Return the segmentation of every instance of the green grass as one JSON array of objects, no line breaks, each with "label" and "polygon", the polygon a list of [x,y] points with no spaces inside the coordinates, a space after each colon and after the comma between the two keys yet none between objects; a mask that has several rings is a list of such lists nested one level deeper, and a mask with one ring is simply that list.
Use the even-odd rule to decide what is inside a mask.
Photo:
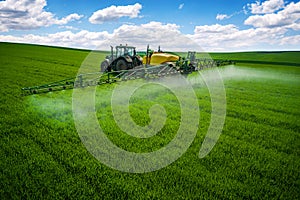
[{"label": "green grass", "polygon": [[[272,58],[265,58],[259,53],[214,54],[213,57],[233,59],[264,61],[260,64],[238,62],[236,66],[228,66],[220,68],[226,90],[227,112],[224,130],[216,145],[207,157],[199,160],[198,153],[209,125],[210,115],[210,97],[207,89],[201,81],[193,84],[198,99],[201,119],[196,138],[186,153],[172,164],[158,171],[144,174],[133,174],[116,171],[100,163],[87,151],[75,129],[72,113],[72,90],[21,97],[21,87],[47,83],[75,76],[79,67],[89,52],[81,50],[17,44],[0,43],[0,70],[1,74],[0,107],[1,112],[0,125],[0,199],[7,199],[69,199],[73,198],[94,199],[142,199],[146,198],[159,199],[300,199],[300,134],[300,69],[293,64],[300,64],[298,52],[278,53]],[[115,84],[101,86],[97,88],[96,104],[97,116],[101,125],[111,140],[122,148],[138,152],[147,152],[156,150],[167,144],[174,136],[180,121],[178,102],[171,92],[151,86],[138,90],[131,100],[130,110],[132,118],[137,124],[144,125],[149,123],[148,109],[155,103],[159,103],[165,107],[168,117],[165,127],[154,137],[141,140],[126,135],[116,126],[111,113],[110,100]],[[274,62],[269,65],[263,62]]]},{"label": "green grass", "polygon": [[299,59],[300,55],[300,51],[288,52],[282,52],[277,51],[273,52],[248,52],[228,53],[210,53],[210,56],[214,59],[226,59],[235,61],[238,63],[249,63],[266,64],[279,65],[300,66]]}]

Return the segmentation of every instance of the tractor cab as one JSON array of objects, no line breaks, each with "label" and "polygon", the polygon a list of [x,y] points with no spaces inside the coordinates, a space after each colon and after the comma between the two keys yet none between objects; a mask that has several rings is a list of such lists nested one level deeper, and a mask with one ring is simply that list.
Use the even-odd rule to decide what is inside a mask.
[{"label": "tractor cab", "polygon": [[125,46],[119,45],[121,46],[116,46],[116,55],[115,57],[117,58],[121,56],[131,56],[131,57],[135,56],[136,53],[134,52],[136,52],[135,47],[129,46]]},{"label": "tractor cab", "polygon": [[117,71],[126,70],[131,69],[142,64],[141,58],[137,55],[136,54],[136,48],[132,46],[122,45],[120,45],[115,47],[115,52],[113,47],[111,45],[111,55],[106,57],[106,58],[101,64],[100,70],[103,72],[108,71],[112,71],[110,70]]},{"label": "tractor cab", "polygon": [[196,68],[198,64],[197,64],[198,62],[196,58],[196,52],[194,51],[188,51],[187,58],[188,61],[189,59],[189,65],[193,70],[193,72]]},{"label": "tractor cab", "polygon": [[196,52],[194,51],[188,51],[187,59],[191,61],[191,62],[195,62],[196,60]]}]

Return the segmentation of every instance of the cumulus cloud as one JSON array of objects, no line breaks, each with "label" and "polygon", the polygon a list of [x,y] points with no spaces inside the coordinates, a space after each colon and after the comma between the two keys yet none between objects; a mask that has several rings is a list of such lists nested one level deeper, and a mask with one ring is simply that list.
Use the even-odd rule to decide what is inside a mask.
[{"label": "cumulus cloud", "polygon": [[218,24],[198,26],[195,26],[193,33],[185,35],[180,32],[180,26],[172,23],[164,23],[152,21],[141,25],[125,24],[117,28],[111,33],[105,31],[101,32],[91,32],[86,30],[78,31],[72,30],[64,31],[52,34],[42,35],[34,35],[30,34],[19,36],[0,35],[0,41],[15,42],[29,43],[80,48],[108,50],[110,45],[114,46],[119,44],[136,46],[138,50],[145,50],[148,43],[152,49],[156,49],[160,45],[162,50],[177,51],[186,51],[191,50],[202,51],[204,50],[208,52],[213,51],[234,51],[257,50],[271,50],[283,48],[288,49],[298,49],[300,45],[300,36],[286,36],[287,29],[282,27],[268,28],[268,27],[241,29],[237,26],[233,24],[222,25]]},{"label": "cumulus cloud", "polygon": [[61,25],[69,23],[71,21],[78,20],[82,18],[84,16],[80,15],[79,15],[75,13],[74,13],[72,14],[71,14],[59,20],[56,19],[54,23],[57,24]]},{"label": "cumulus cloud", "polygon": [[282,39],[283,36],[286,31],[280,28],[272,28],[274,29],[266,28],[253,28],[241,30],[236,26],[232,24],[224,25],[217,24],[213,25],[196,26],[194,30],[194,34],[187,35],[193,40],[202,46],[201,47],[207,51],[227,51],[254,50],[262,46],[266,47],[267,46],[277,45],[278,41]]},{"label": "cumulus cloud", "polygon": [[108,21],[114,21],[118,19],[123,17],[136,18],[138,17],[141,9],[142,9],[142,5],[138,3],[137,3],[133,5],[121,6],[117,6],[113,5],[109,7],[99,10],[93,13],[93,14],[89,19],[90,22],[94,24],[101,24]]},{"label": "cumulus cloud", "polygon": [[228,18],[232,17],[225,14],[217,14],[216,19],[219,20],[230,19]]},{"label": "cumulus cloud", "polygon": [[62,25],[74,20],[78,20],[84,16],[74,13],[69,15],[61,19],[57,19],[53,13],[45,11],[44,8],[47,5],[46,0],[6,0],[4,1],[0,1],[0,31],[5,32],[3,31],[16,30],[25,30],[34,29],[45,26],[49,26],[55,24]]},{"label": "cumulus cloud", "polygon": [[78,32],[74,33],[71,31],[65,31],[54,33],[55,34],[37,35],[29,34],[21,36],[4,35],[0,35],[0,41],[11,42],[21,43],[42,44],[42,45],[59,46],[77,48],[83,48],[90,49],[93,47],[99,46],[104,40],[106,40],[112,36],[107,32],[106,31],[102,32],[90,32],[86,30],[83,30]]},{"label": "cumulus cloud", "polygon": [[[244,24],[252,26],[252,28],[245,29],[241,29],[237,26],[233,24],[222,25],[218,24],[210,25],[196,26],[193,34],[189,34],[188,36],[197,43],[201,45],[201,47],[207,51],[235,51],[256,50],[261,49],[265,50],[286,49],[299,49],[300,43],[300,35],[295,35],[289,36],[290,34],[300,30],[300,2],[295,3],[291,2],[287,6],[283,0],[267,0],[262,3],[258,1],[256,3],[248,5],[253,15],[249,16],[244,22]],[[240,13],[248,14],[245,6],[242,11],[231,14],[233,15],[219,14],[216,17],[217,20],[222,20],[233,16]]]},{"label": "cumulus cloud", "polygon": [[300,2],[296,3],[292,2],[291,3],[287,5],[284,9],[276,13],[272,13],[263,15],[253,15],[247,18],[244,23],[246,25],[251,25],[255,27],[266,27],[270,28],[275,27],[284,27],[288,28],[289,27],[293,29],[294,29],[295,26],[295,30],[299,30],[300,10]]},{"label": "cumulus cloud", "polygon": [[200,50],[198,45],[189,38],[181,33],[179,30],[180,26],[168,23],[166,24],[153,21],[148,23],[139,25],[131,25],[125,24],[116,29],[111,33],[105,32],[90,32],[85,30],[73,33],[72,31],[64,31],[53,34],[41,35],[25,35],[21,37],[2,35],[0,35],[0,41],[15,42],[21,42],[28,43],[49,45],[70,47],[77,48],[86,48],[93,49],[108,50],[111,45],[114,46],[121,44],[125,45],[126,44],[136,46],[138,50],[145,50],[148,43],[152,49],[157,49],[160,44],[162,50],[181,51],[194,50]]},{"label": "cumulus cloud", "polygon": [[281,45],[295,45],[295,47],[299,48],[300,40],[300,35],[296,35],[292,36],[288,36],[281,39],[280,42]]},{"label": "cumulus cloud", "polygon": [[233,32],[237,30],[237,27],[235,25],[231,24],[226,25],[214,24],[215,25],[210,25],[196,26],[194,30],[194,33],[197,34],[209,34],[214,33],[216,34],[229,33]]},{"label": "cumulus cloud", "polygon": [[197,48],[199,49],[198,45],[190,39],[182,34],[179,29],[180,27],[179,25],[170,23],[164,23],[153,21],[145,24],[137,25],[123,25],[118,28],[114,30],[112,39],[106,41],[102,44],[100,48],[108,48],[106,47],[112,45],[114,46],[120,44],[130,44],[135,45],[138,49],[145,50],[147,44],[149,44],[152,48],[156,49],[160,45],[164,51],[164,49],[175,51],[189,50]]},{"label": "cumulus cloud", "polygon": [[268,0],[261,3],[260,1],[256,1],[255,3],[248,4],[249,9],[250,9],[252,14],[263,14],[272,13],[279,10],[279,9],[284,8],[285,2],[284,4],[284,0]]}]

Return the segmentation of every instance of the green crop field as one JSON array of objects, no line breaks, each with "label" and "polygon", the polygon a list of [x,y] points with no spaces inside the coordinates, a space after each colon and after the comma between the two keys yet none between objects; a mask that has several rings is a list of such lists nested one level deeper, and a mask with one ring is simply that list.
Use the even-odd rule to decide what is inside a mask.
[{"label": "green crop field", "polygon": [[239,63],[249,63],[264,64],[283,65],[296,66],[300,66],[299,61],[299,52],[283,52],[278,51],[274,52],[252,52],[232,53],[214,53],[210,54],[213,58],[218,59],[227,59],[235,61]]},{"label": "green crop field", "polygon": [[[72,90],[60,91],[42,94],[23,96],[20,88],[42,84],[76,76],[78,70],[89,51],[63,48],[20,44],[0,43],[0,70],[1,74],[0,105],[1,116],[0,121],[0,199],[205,199],[300,199],[300,52],[278,52],[216,53],[210,55],[214,58],[231,59],[236,61],[235,65],[220,67],[219,70],[225,84],[227,107],[225,123],[221,136],[212,150],[206,157],[199,159],[198,154],[209,126],[211,114],[211,104],[209,92],[204,83],[195,79],[200,77],[195,74],[189,75],[188,79],[192,82],[200,109],[200,119],[197,134],[189,149],[176,161],[163,169],[153,172],[137,174],[117,171],[101,163],[90,154],[81,141],[75,127],[72,110]],[[136,91],[130,100],[130,113],[133,120],[142,127],[150,122],[148,111],[151,106],[158,103],[166,109],[167,117],[165,125],[157,135],[146,139],[138,139],[127,135],[120,130],[113,118],[110,100],[115,86],[120,83],[98,86],[96,94],[96,116],[107,137],[121,148],[135,152],[149,152],[157,150],[169,143],[175,135],[180,123],[180,107],[177,99],[171,92],[155,85],[146,86]],[[100,52],[101,60],[106,55]]]}]

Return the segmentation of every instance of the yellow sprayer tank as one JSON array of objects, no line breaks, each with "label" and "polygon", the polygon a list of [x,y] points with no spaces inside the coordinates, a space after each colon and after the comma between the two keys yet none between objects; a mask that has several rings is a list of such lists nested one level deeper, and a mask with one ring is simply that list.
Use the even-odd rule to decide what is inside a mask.
[{"label": "yellow sprayer tank", "polygon": [[[174,62],[179,60],[179,56],[177,56],[172,54],[166,53],[157,52],[153,53],[150,59],[150,65],[157,65],[168,62]],[[145,55],[143,58],[143,64],[146,64],[147,58]]]}]

